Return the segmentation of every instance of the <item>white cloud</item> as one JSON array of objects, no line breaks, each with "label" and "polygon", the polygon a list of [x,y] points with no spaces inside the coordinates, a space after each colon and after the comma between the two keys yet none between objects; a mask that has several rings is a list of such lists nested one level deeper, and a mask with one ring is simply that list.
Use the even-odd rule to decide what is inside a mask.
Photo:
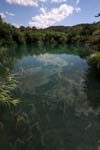
[{"label": "white cloud", "polygon": [[6,11],[5,13],[6,15],[14,17],[15,15],[16,14]]},{"label": "white cloud", "polygon": [[38,6],[38,1],[36,0],[6,0],[6,2],[8,2],[10,4],[16,4],[26,6]]},{"label": "white cloud", "polygon": [[77,13],[81,11],[81,8],[77,7],[79,8],[75,8],[75,10]]},{"label": "white cloud", "polygon": [[40,2],[45,3],[46,2],[55,3],[59,3],[66,2],[66,0],[50,0],[52,1],[46,0],[6,0],[6,2],[8,2],[10,4],[15,4],[25,6],[38,6],[39,1]]},{"label": "white cloud", "polygon": [[80,2],[80,0],[76,0],[76,3],[79,4]]},{"label": "white cloud", "polygon": [[29,25],[32,26],[36,26],[38,28],[45,28],[54,24],[61,21],[73,13],[74,9],[72,6],[66,4],[62,4],[59,8],[54,8],[50,11],[46,11],[46,9],[42,8],[41,9],[41,14],[37,15],[34,17],[32,17],[32,21],[29,22]]},{"label": "white cloud", "polygon": [[66,0],[51,0],[51,2],[59,3],[66,2]]},{"label": "white cloud", "polygon": [[21,25],[17,25],[16,23],[11,24],[17,28],[21,27],[19,26]]},{"label": "white cloud", "polygon": [[49,0],[39,0],[39,1],[44,3],[48,1]]},{"label": "white cloud", "polygon": [[2,18],[3,19],[4,19],[8,16],[14,17],[15,15],[15,14],[7,11],[5,12],[1,12],[0,14]]},{"label": "white cloud", "polygon": [[52,1],[46,0],[37,0],[41,2],[45,2],[58,3],[62,3],[67,1],[65,0],[50,0]]},{"label": "white cloud", "polygon": [[2,19],[6,18],[6,15],[2,12],[1,11],[0,15]]},{"label": "white cloud", "polygon": [[40,9],[43,14],[45,14],[46,10],[46,8],[40,8]]}]

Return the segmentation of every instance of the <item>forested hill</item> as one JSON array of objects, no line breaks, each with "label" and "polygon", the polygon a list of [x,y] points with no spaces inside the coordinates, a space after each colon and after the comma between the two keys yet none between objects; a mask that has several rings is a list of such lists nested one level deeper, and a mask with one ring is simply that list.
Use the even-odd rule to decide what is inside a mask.
[{"label": "forested hill", "polygon": [[76,44],[80,45],[83,44],[87,46],[91,45],[100,46],[100,22],[91,24],[81,24],[70,27],[60,26],[54,26],[44,29],[38,29],[34,27],[30,28],[31,27],[27,27],[21,26],[20,28],[16,28],[16,27],[6,23],[0,18],[0,46],[16,45],[31,44],[68,44]]},{"label": "forested hill", "polygon": [[64,32],[68,31],[68,30],[73,28],[75,31],[75,29],[79,29],[79,31],[81,27],[81,30],[83,26],[84,28],[83,29],[87,27],[88,28],[95,28],[96,30],[96,25],[98,29],[99,28],[100,30],[100,22],[96,22],[98,23],[88,24],[90,23],[84,24],[79,24],[72,26],[51,26],[45,29],[46,30],[50,30]]}]

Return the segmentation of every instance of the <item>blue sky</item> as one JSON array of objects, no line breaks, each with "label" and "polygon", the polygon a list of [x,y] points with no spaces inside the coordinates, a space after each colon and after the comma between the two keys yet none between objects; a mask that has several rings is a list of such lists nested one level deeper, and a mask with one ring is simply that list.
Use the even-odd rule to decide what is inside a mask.
[{"label": "blue sky", "polygon": [[71,26],[76,24],[85,23],[89,23],[96,22],[100,20],[100,18],[96,18],[94,17],[99,11],[100,13],[100,0],[0,0],[0,14],[4,20],[5,21],[14,25],[18,27],[19,26],[21,25],[26,26],[35,26],[38,28],[45,28],[51,26],[58,25]]}]

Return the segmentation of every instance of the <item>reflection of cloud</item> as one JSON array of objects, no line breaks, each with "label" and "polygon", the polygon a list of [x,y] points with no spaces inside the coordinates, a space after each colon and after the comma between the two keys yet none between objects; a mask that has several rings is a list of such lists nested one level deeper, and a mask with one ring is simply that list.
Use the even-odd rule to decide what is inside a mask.
[{"label": "reflection of cloud", "polygon": [[38,57],[39,61],[40,61],[44,63],[45,63],[45,65],[51,64],[49,65],[55,65],[59,67],[62,67],[70,65],[69,64],[69,62],[65,61],[60,55],[52,54],[47,54],[49,53],[41,55]]},{"label": "reflection of cloud", "polygon": [[[42,91],[42,93],[47,92],[45,93],[53,97],[59,97],[62,101],[62,99],[67,102],[65,103],[70,103],[72,104],[74,100],[76,100],[75,102],[79,101],[80,99],[84,99],[83,86],[83,72],[86,68],[86,63],[80,57],[71,55],[61,54],[51,54],[45,53],[47,54],[43,54],[36,56],[37,55],[25,57],[23,59],[19,60],[15,66],[15,70],[18,74],[19,77],[22,84],[21,90],[23,90],[23,92],[29,91],[29,93],[33,93],[37,87],[41,91]],[[43,92],[42,89],[41,88],[45,89]]]}]

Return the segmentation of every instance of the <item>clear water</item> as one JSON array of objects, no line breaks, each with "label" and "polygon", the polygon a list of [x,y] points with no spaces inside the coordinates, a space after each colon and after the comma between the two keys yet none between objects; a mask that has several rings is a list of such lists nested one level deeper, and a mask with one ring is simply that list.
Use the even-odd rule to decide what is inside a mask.
[{"label": "clear water", "polygon": [[[23,96],[27,102],[31,104],[33,111],[33,116],[35,116],[36,121],[37,125],[37,129],[40,134],[39,138],[40,140],[41,146],[38,147],[38,143],[37,145],[38,149],[55,150],[67,150],[65,149],[74,150],[94,150],[98,149],[99,145],[100,130],[99,125],[99,120],[97,117],[96,113],[91,106],[89,106],[87,98],[88,98],[88,94],[85,89],[85,85],[86,75],[89,67],[86,61],[78,56],[74,55],[62,54],[50,54],[46,53],[44,54],[36,55],[24,57],[22,59],[18,60],[13,69],[14,73],[18,74],[18,77],[21,84],[20,87],[20,91]],[[37,140],[39,139],[34,139]],[[34,146],[34,141],[33,144]]]},{"label": "clear water", "polygon": [[[100,150],[100,103],[100,80],[97,74],[88,66],[87,61],[79,56],[70,54],[53,54],[45,53],[43,54],[34,55],[29,55],[18,58],[16,62],[13,66],[12,72],[17,75],[17,78],[19,82],[17,94],[19,95],[22,100],[22,104],[19,105],[17,116],[17,123],[16,127],[12,132],[12,129],[9,129],[9,139],[8,146],[10,142],[10,150],[72,150]],[[5,149],[3,143],[2,150],[8,150],[7,143]]]}]

